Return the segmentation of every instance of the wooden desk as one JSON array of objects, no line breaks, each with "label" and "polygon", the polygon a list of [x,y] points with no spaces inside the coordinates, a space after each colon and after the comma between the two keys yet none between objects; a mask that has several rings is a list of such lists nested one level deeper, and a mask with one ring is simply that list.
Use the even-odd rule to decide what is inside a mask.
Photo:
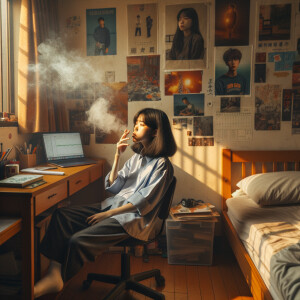
[{"label": "wooden desk", "polygon": [[104,175],[103,170],[104,164],[104,160],[99,160],[98,164],[66,168],[58,168],[58,171],[66,172],[64,176],[44,175],[44,179],[47,183],[33,189],[19,188],[14,188],[0,187],[0,215],[7,217],[21,217],[22,221],[22,298],[28,300],[33,299],[34,275],[34,217],[55,205],[61,201],[69,198],[74,194],[97,180],[100,180],[99,187],[99,193],[97,192],[100,202],[104,197]]}]

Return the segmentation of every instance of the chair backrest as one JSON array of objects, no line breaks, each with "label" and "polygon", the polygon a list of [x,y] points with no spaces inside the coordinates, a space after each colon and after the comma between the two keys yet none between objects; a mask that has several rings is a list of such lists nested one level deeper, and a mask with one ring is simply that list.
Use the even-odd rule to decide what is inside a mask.
[{"label": "chair backrest", "polygon": [[158,213],[158,217],[162,220],[164,220],[168,218],[169,212],[172,202],[175,189],[177,180],[175,176],[174,176],[168,188],[168,189],[164,195],[162,200],[162,204]]}]

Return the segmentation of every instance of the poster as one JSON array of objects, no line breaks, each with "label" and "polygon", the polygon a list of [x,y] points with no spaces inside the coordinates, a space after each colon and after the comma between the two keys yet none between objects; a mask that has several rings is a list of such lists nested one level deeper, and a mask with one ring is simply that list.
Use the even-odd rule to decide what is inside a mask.
[{"label": "poster", "polygon": [[87,44],[87,56],[95,56],[116,55],[116,48],[117,50],[116,41],[116,8],[104,8],[100,9],[86,9],[86,18],[87,38],[86,36]]},{"label": "poster", "polygon": [[[100,101],[105,99],[105,101],[100,102],[98,107],[94,105],[94,109],[96,110],[95,114],[97,118],[93,120],[96,127],[95,134],[95,142],[103,144],[114,144],[118,142],[120,137],[120,131],[127,128],[128,112],[128,97],[127,86],[125,82],[118,82],[114,83],[102,83],[97,86],[95,92],[98,99],[94,102]],[[101,110],[101,113],[98,113],[99,109]],[[118,122],[114,122],[115,119]]]},{"label": "poster", "polygon": [[[209,17],[207,4],[203,3],[189,3],[187,4],[170,5],[166,6],[165,27],[165,50],[166,48],[165,57],[166,57],[165,66],[165,70],[178,69],[184,70],[189,69],[201,69],[206,68],[207,53],[206,53],[209,42],[208,41],[208,31]],[[184,17],[188,17],[191,21],[191,23],[184,23]]]},{"label": "poster", "polygon": [[240,112],[240,97],[221,97],[220,110],[220,112]]},{"label": "poster", "polygon": [[249,45],[249,24],[250,4],[250,0],[241,0],[233,1],[215,0],[215,46],[242,46]]},{"label": "poster", "polygon": [[128,88],[128,101],[156,101],[161,100],[160,89],[160,55],[152,55],[150,56],[131,56],[127,57],[127,66]]},{"label": "poster", "polygon": [[290,40],[291,36],[291,12],[292,6],[289,2],[288,4],[283,4],[261,5],[259,7],[259,41],[275,41]]},{"label": "poster", "polygon": [[192,137],[194,138],[189,138],[188,141],[188,145],[191,146],[214,146],[214,138],[198,138]]},{"label": "poster", "polygon": [[175,71],[171,72],[166,72],[165,75],[165,95],[181,94],[200,93],[202,89],[202,71]]},{"label": "poster", "polygon": [[177,94],[175,95],[174,96],[174,116],[203,116],[204,114],[204,94],[187,94],[183,95],[181,94]]},{"label": "poster", "polygon": [[281,105],[281,87],[278,85],[271,85],[267,84],[265,85],[255,86],[255,106],[256,110],[255,115],[255,130],[280,130]]},{"label": "poster", "polygon": [[251,64],[252,47],[244,46],[230,48],[228,47],[215,47],[215,95],[250,95]]},{"label": "poster", "polygon": [[141,4],[129,5],[127,6],[128,26],[128,55],[138,55],[157,54],[157,32],[158,28],[157,15],[157,4],[153,3],[154,4]]},{"label": "poster", "polygon": [[294,51],[288,51],[286,52],[274,52],[268,53],[268,62],[272,62],[275,64],[274,68],[275,72],[280,71],[292,71],[293,67],[293,63],[296,57],[296,52]]},{"label": "poster", "polygon": [[211,116],[205,116],[201,117],[194,117],[194,126],[193,135],[196,136],[213,136],[213,117]]},{"label": "poster", "polygon": [[186,118],[173,118],[173,128],[178,130],[187,129],[187,125],[188,119]]}]

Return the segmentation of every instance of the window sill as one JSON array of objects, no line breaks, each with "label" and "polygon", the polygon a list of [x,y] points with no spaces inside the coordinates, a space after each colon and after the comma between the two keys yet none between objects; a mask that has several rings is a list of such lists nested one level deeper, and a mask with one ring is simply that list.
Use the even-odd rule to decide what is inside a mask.
[{"label": "window sill", "polygon": [[0,121],[0,127],[18,127],[18,122],[10,121]]}]

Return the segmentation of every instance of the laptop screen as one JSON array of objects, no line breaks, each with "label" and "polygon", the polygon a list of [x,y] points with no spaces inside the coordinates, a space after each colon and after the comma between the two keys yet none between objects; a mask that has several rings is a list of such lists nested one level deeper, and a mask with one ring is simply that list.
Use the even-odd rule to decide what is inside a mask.
[{"label": "laptop screen", "polygon": [[81,141],[80,134],[78,133],[44,133],[43,138],[46,156],[48,161],[66,159],[75,158],[79,158],[84,157],[83,149]]}]

